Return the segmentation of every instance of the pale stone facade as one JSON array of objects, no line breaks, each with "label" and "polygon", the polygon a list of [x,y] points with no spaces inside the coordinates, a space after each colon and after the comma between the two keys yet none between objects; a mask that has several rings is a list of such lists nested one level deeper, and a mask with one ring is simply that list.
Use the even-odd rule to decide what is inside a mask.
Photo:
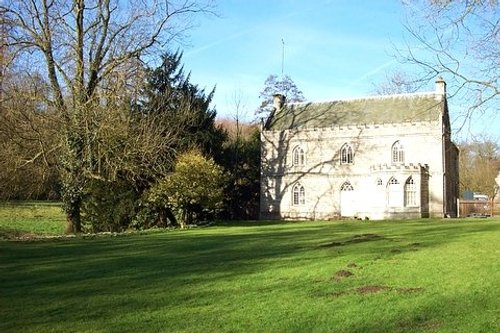
[{"label": "pale stone facade", "polygon": [[500,188],[500,170],[496,178],[495,179],[497,185],[497,189]]},{"label": "pale stone facade", "polygon": [[450,139],[450,130],[444,81],[437,80],[436,92],[376,97],[321,103],[285,104],[281,96],[275,96],[275,111],[262,128],[261,219],[331,219],[343,217],[376,219],[456,216],[456,201],[458,194],[458,150]]}]

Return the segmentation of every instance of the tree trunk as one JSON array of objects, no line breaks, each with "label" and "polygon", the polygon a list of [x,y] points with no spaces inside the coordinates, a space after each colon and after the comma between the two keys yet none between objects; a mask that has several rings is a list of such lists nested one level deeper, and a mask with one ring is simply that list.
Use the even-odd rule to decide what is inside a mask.
[{"label": "tree trunk", "polygon": [[72,229],[71,231],[76,234],[80,233],[82,232],[81,219],[81,199],[76,199],[66,205],[68,205],[66,210],[67,218],[67,219],[70,224]]},{"label": "tree trunk", "polygon": [[63,187],[62,192],[64,207],[68,220],[71,224],[74,233],[82,233],[81,218],[81,208],[83,200],[83,194],[85,181],[83,171],[83,140],[76,130],[72,133],[68,134],[69,139],[67,142],[66,150],[62,155],[64,166],[62,178]]},{"label": "tree trunk", "polygon": [[179,226],[179,224],[175,216],[170,208],[166,208],[165,213],[165,214],[167,218],[170,222],[171,225],[175,227]]}]

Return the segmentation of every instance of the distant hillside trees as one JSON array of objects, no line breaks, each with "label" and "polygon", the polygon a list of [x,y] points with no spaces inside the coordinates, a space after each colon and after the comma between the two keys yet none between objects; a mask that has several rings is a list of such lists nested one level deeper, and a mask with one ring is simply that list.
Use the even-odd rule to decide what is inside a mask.
[{"label": "distant hillside trees", "polygon": [[257,125],[244,123],[236,126],[236,121],[226,120],[220,125],[228,131],[228,137],[223,146],[223,156],[221,164],[227,172],[224,193],[224,209],[222,212],[224,218],[235,219],[257,219],[259,216],[260,192],[260,130]]},{"label": "distant hillside trees", "polygon": [[224,209],[221,213],[221,217],[228,219],[259,219],[260,191],[260,130],[257,123],[245,121],[244,119],[248,116],[249,110],[247,110],[243,93],[240,91],[236,91],[233,95],[233,109],[230,117],[223,118],[218,121],[219,126],[225,130],[228,136],[223,148],[223,158],[221,162],[227,173],[226,182],[224,192]]}]

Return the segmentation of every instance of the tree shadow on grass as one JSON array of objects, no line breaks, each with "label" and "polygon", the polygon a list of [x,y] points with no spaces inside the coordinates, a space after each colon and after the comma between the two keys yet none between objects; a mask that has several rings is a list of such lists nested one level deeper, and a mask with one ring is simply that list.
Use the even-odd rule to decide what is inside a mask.
[{"label": "tree shadow on grass", "polygon": [[[281,224],[271,223],[249,228],[207,228],[195,230],[102,238],[27,242],[0,242],[0,283],[2,302],[11,305],[5,326],[11,323],[18,324],[25,328],[62,321],[69,323],[101,316],[116,316],[117,312],[152,311],[156,307],[172,308],[176,306],[187,307],[196,300],[217,301],[223,302],[239,292],[234,281],[249,280],[267,270],[278,271],[289,268],[300,269],[318,262],[334,263],[345,257],[378,257],[381,253],[388,258],[399,255],[403,251],[440,246],[471,234],[500,232],[500,222],[465,223],[427,223],[423,220],[406,224],[365,222]],[[289,283],[296,283],[297,290],[311,282],[306,277]],[[272,279],[268,288],[292,288]],[[209,290],[211,285],[221,288],[217,283],[225,283],[224,287],[216,292]]]},{"label": "tree shadow on grass", "polygon": [[[20,242],[5,242],[1,245],[3,256],[8,258],[8,262],[28,272],[35,268],[37,272],[49,272],[60,269],[73,279],[79,280],[79,272],[72,276],[70,272],[109,270],[119,271],[133,267],[144,270],[176,267],[170,272],[169,277],[188,272],[201,273],[212,270],[210,265],[241,260],[249,262],[235,271],[245,273],[252,270],[251,262],[260,263],[274,258],[289,257],[300,251],[313,251],[317,248],[341,247],[355,254],[379,254],[381,248],[392,249],[395,243],[401,243],[401,247],[428,247],[437,246],[472,233],[496,232],[500,230],[500,223],[454,224],[450,223],[428,224],[421,222],[400,228],[394,223],[379,226],[375,223],[362,225],[354,223],[304,223],[287,227],[279,223],[279,228],[264,228],[278,225],[274,223],[261,225],[253,229],[241,228],[234,232],[225,230],[212,229],[143,235],[121,236],[113,238],[60,240],[54,241]],[[35,267],[26,266],[22,263],[35,265]]]}]

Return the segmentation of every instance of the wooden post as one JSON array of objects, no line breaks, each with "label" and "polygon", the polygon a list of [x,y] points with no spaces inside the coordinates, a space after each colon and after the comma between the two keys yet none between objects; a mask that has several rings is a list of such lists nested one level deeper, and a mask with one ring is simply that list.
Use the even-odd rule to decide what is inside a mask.
[{"label": "wooden post", "polygon": [[494,209],[494,197],[493,197],[489,200],[491,200],[490,211],[491,209],[490,216],[493,217]]}]

